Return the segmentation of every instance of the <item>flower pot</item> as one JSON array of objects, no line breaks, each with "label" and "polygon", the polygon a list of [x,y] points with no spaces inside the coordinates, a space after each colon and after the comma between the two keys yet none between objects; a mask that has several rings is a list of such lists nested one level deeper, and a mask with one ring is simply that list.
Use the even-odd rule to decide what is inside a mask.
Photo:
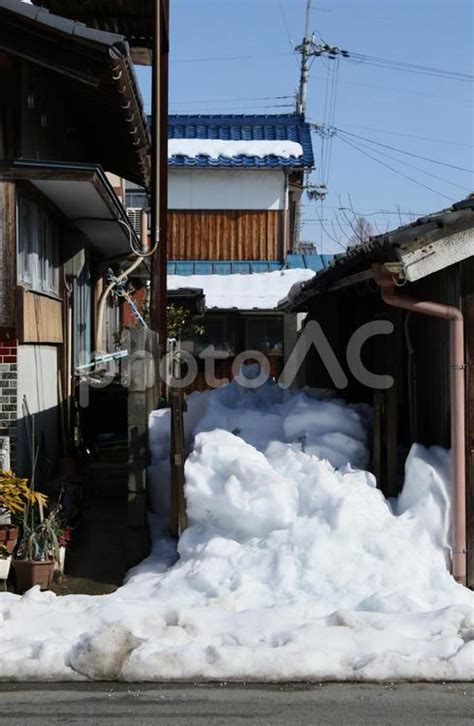
[{"label": "flower pot", "polygon": [[16,587],[17,591],[21,593],[26,591],[35,586],[39,585],[41,590],[45,590],[49,588],[52,581],[54,570],[54,560],[41,561],[21,560],[16,559],[14,562]]},{"label": "flower pot", "polygon": [[0,559],[0,580],[6,580],[8,577],[12,559],[11,555],[5,559]]},{"label": "flower pot", "polygon": [[18,540],[19,530],[17,526],[10,524],[2,524],[0,527],[0,545],[5,546],[8,552],[12,553],[16,546]]}]

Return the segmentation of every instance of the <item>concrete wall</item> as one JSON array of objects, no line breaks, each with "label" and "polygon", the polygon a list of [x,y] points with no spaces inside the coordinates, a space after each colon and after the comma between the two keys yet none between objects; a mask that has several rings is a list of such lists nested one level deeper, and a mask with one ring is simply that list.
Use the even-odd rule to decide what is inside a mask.
[{"label": "concrete wall", "polygon": [[169,171],[169,209],[174,210],[204,210],[208,209],[229,210],[281,210],[285,208],[285,196],[286,174],[281,170],[245,170],[233,169],[225,170],[203,169],[189,169],[175,170]]},{"label": "concrete wall", "polygon": [[40,478],[47,478],[57,460],[58,452],[59,417],[58,400],[58,378],[57,347],[49,345],[18,345],[17,411],[18,425],[18,444],[17,467],[19,475],[31,476],[31,452],[28,442],[28,435],[31,424],[24,416],[23,403],[25,395],[35,430],[35,438],[40,447],[38,463],[38,471]]}]

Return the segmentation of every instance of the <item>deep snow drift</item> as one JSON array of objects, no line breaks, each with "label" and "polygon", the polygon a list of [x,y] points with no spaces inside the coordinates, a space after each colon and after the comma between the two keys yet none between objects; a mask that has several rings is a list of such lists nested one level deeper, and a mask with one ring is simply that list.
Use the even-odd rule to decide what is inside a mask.
[{"label": "deep snow drift", "polygon": [[[375,487],[373,476],[362,469],[368,462],[367,439],[370,417],[366,408],[345,406],[342,402],[283,390],[271,383],[253,392],[233,384],[217,391],[190,396],[186,427],[191,452],[186,465],[186,489],[190,526],[179,540],[179,562],[168,568],[176,556],[172,541],[157,536],[154,554],[132,572],[126,585],[112,595],[100,597],[72,596],[61,598],[34,590],[23,597],[0,594],[0,678],[118,678],[126,680],[189,679],[294,680],[353,679],[472,679],[474,659],[474,594],[454,582],[445,567],[449,551],[449,459],[446,451],[414,446],[407,461],[405,487],[399,499],[389,504]],[[160,481],[167,468],[167,412],[156,412],[151,422],[154,447],[155,503],[166,500]]]}]

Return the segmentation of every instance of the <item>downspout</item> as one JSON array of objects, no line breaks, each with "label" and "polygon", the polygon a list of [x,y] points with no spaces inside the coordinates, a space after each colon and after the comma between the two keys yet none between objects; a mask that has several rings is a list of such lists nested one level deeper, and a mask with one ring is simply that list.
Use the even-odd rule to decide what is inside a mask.
[{"label": "downspout", "polygon": [[466,474],[465,451],[465,368],[464,345],[464,321],[462,312],[456,307],[438,303],[418,300],[407,296],[396,294],[394,277],[377,264],[374,268],[374,276],[380,288],[382,300],[390,306],[450,321],[450,355],[451,449],[453,480],[452,541],[452,574],[457,581],[466,584]]}]

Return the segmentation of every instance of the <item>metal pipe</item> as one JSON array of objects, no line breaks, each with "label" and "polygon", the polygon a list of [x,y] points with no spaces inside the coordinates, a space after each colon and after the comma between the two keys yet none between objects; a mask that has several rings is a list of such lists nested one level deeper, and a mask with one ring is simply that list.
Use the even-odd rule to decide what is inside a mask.
[{"label": "metal pipe", "polygon": [[453,481],[452,540],[452,573],[457,581],[466,584],[467,553],[466,532],[466,472],[465,449],[465,367],[464,344],[464,320],[462,312],[456,307],[434,302],[422,301],[403,295],[396,295],[394,277],[378,266],[374,266],[376,270],[375,277],[380,287],[382,300],[388,305],[413,312],[450,321],[450,348],[451,448]]},{"label": "metal pipe", "polygon": [[108,285],[100,297],[98,305],[97,320],[95,343],[95,350],[96,354],[101,351],[105,313],[105,304],[110,293],[118,281],[119,282],[126,277],[138,267],[143,261],[142,257],[138,257],[133,263]]},{"label": "metal pipe", "polygon": [[160,350],[163,356],[166,351],[167,328],[166,319],[167,287],[167,251],[168,175],[168,79],[169,57],[169,0],[155,0],[155,20],[153,54],[152,85],[152,170],[151,217],[152,246],[157,245],[157,251],[154,257],[153,264],[151,303],[151,327],[158,332]]}]

